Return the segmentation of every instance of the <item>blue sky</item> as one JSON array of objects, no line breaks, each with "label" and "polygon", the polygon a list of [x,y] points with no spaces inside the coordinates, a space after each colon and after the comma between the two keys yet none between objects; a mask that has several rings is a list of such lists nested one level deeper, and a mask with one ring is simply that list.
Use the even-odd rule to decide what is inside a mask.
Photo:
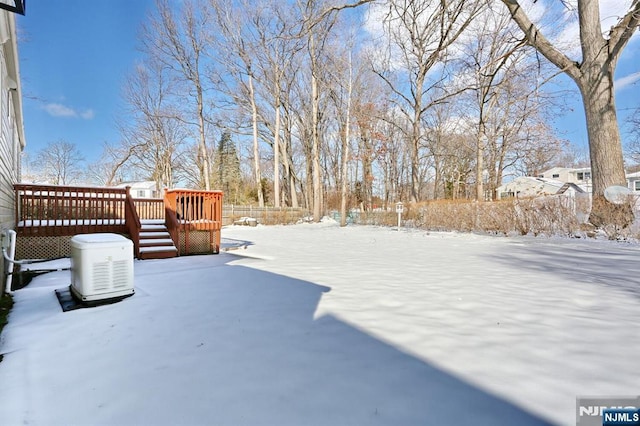
[{"label": "blue sky", "polygon": [[98,160],[103,142],[116,142],[120,139],[114,122],[121,106],[120,93],[122,84],[141,54],[137,49],[139,28],[147,13],[153,9],[154,0],[47,0],[27,2],[26,15],[17,17],[21,74],[22,78],[24,123],[27,143],[26,153],[31,156],[50,142],[62,140],[76,144],[87,161]]},{"label": "blue sky", "polygon": [[[637,35],[634,40],[627,46],[616,69],[616,102],[621,135],[624,144],[629,137],[629,128],[625,120],[636,109],[640,107],[640,39]],[[558,115],[554,123],[560,137],[568,140],[577,147],[582,147],[587,154],[588,141],[585,117],[582,102],[576,84],[568,77],[563,75],[556,77],[564,89],[571,90],[572,94],[567,100],[567,104],[571,109]]]},{"label": "blue sky", "polygon": [[[32,156],[50,142],[62,140],[76,144],[87,161],[92,162],[98,159],[104,142],[116,143],[120,137],[115,122],[121,108],[120,92],[123,83],[142,54],[137,50],[139,29],[146,16],[154,7],[154,0],[44,0],[28,2],[26,16],[17,17],[19,32],[19,50],[24,98],[24,116],[28,155]],[[618,65],[616,76],[617,80],[628,78],[628,82],[617,90],[617,100],[623,140],[625,136],[624,118],[635,108],[640,107],[640,37],[636,36],[626,49]],[[555,124],[561,135],[579,147],[586,147],[587,140],[583,109],[574,83],[564,76],[564,87],[574,90],[575,95],[570,101],[573,111],[558,117]]]}]

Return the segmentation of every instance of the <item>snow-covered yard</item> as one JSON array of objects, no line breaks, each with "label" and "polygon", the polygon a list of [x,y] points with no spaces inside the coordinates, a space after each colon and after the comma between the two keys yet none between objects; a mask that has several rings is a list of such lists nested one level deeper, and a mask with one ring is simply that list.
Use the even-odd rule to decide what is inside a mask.
[{"label": "snow-covered yard", "polygon": [[248,248],[215,255],[135,262],[135,296],[111,305],[62,313],[53,291],[70,283],[68,270],[38,276],[27,288],[14,292],[15,305],[0,344],[0,420],[1,425],[162,425],[498,425],[575,424],[575,396],[640,395],[640,246],[620,243],[562,239],[507,238],[352,226],[342,228],[330,222],[282,227],[231,227],[223,229],[223,237],[251,242]]}]

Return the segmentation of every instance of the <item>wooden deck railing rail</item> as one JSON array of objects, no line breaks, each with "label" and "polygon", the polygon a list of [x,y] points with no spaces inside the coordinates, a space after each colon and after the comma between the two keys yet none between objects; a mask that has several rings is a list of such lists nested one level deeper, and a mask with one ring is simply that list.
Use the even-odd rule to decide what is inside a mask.
[{"label": "wooden deck railing rail", "polygon": [[191,254],[190,235],[197,231],[209,231],[209,242],[203,241],[201,232],[192,242],[199,246],[209,244],[208,249],[203,252],[220,252],[220,232],[222,225],[222,191],[206,191],[177,189],[165,190],[164,199],[135,199],[130,196],[130,187],[120,188],[80,187],[24,184],[14,184],[16,205],[15,218],[17,235],[53,237],[102,232],[128,234],[133,241],[136,258],[140,256],[140,234],[144,220],[163,219],[176,248],[184,247],[180,253]]},{"label": "wooden deck railing rail", "polygon": [[123,188],[78,187],[26,184],[15,184],[14,188],[16,204],[15,219],[17,232],[22,235],[53,236],[73,235],[80,233],[111,232],[120,233],[126,233],[125,216],[127,190]]},{"label": "wooden deck railing rail", "polygon": [[133,198],[133,202],[136,208],[138,215],[141,220],[164,219],[165,217],[165,210],[164,203],[162,198]]},{"label": "wooden deck railing rail", "polygon": [[176,245],[179,245],[179,235],[183,232],[186,247],[189,247],[189,235],[191,231],[209,231],[211,248],[213,252],[219,252],[221,239],[220,232],[222,225],[222,207],[223,191],[212,191],[177,189],[165,190],[165,207],[167,211],[166,218],[166,225]]}]

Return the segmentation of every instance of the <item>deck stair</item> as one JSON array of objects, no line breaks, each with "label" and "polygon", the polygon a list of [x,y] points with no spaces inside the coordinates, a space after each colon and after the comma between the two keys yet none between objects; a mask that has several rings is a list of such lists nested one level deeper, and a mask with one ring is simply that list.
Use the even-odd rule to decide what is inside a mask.
[{"label": "deck stair", "polygon": [[177,257],[178,251],[164,223],[164,220],[141,220],[141,227],[139,235],[139,255],[140,259],[161,259]]},{"label": "deck stair", "polygon": [[108,233],[127,235],[133,242],[135,257],[139,259],[155,259],[194,254],[218,254],[221,248],[222,208],[223,192],[189,189],[165,188],[162,198],[136,198],[131,195],[131,185],[124,188],[67,186],[30,184],[14,184],[15,213],[14,220],[17,236],[16,245],[17,259],[51,259],[70,256],[70,239],[79,234]]}]

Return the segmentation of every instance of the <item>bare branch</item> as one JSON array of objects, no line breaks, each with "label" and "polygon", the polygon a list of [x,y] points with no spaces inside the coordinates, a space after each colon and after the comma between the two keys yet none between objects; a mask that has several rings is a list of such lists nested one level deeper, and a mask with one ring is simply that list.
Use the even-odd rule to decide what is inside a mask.
[{"label": "bare branch", "polygon": [[508,9],[513,19],[524,33],[529,44],[535,48],[552,63],[562,70],[563,70],[575,80],[579,78],[580,72],[579,63],[573,61],[564,54],[555,48],[549,40],[543,35],[535,24],[528,17],[517,0],[502,0]]},{"label": "bare branch", "polygon": [[640,24],[640,0],[634,0],[627,14],[611,29],[609,37],[610,53],[612,61],[616,62],[622,51]]}]

